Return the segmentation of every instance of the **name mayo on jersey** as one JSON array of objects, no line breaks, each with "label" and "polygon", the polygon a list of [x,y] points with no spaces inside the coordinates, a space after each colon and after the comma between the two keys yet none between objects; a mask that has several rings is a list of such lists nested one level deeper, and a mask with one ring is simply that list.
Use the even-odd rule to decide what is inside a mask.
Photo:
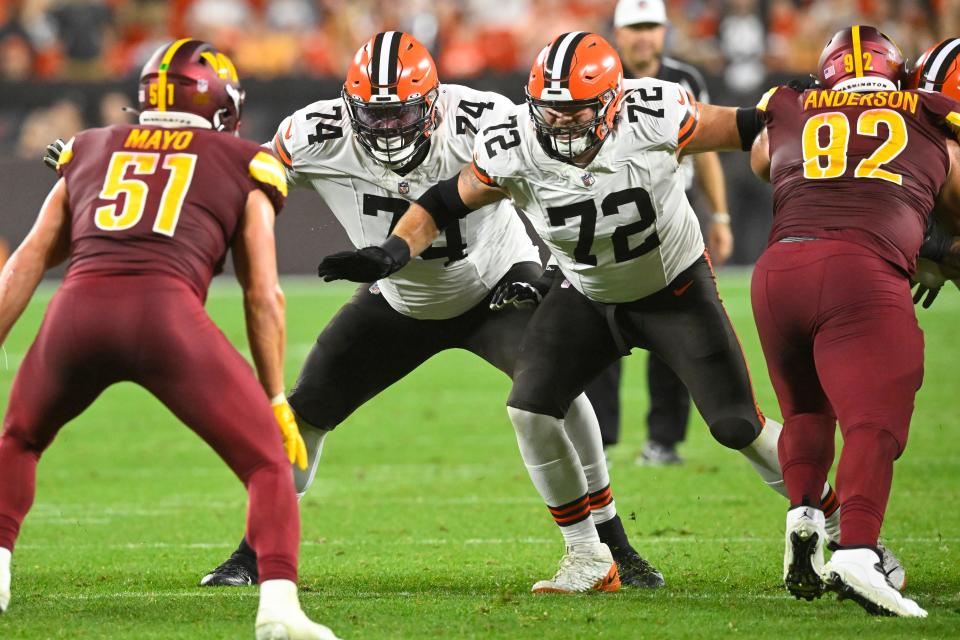
[{"label": "name mayo on jersey", "polygon": [[677,156],[678,150],[695,136],[699,111],[694,100],[680,85],[650,78],[625,81],[626,92],[617,127],[605,141],[593,162],[582,168],[548,157],[540,146],[526,106],[518,106],[501,121],[483,130],[474,147],[477,171],[507,191],[550,250],[566,279],[579,291],[592,300],[608,303],[629,302],[658,292],[703,254],[704,244],[698,222],[685,194],[685,184]]},{"label": "name mayo on jersey", "polygon": [[803,110],[860,106],[896,109],[915,114],[919,103],[919,94],[902,91],[883,91],[864,93],[837,91],[811,90],[804,100]]},{"label": "name mayo on jersey", "polygon": [[145,150],[183,150],[187,148],[193,139],[193,132],[188,130],[166,129],[144,129],[134,128],[129,133],[123,144],[123,148],[131,148]]},{"label": "name mayo on jersey", "polygon": [[[476,132],[500,121],[514,105],[500,94],[477,91],[458,85],[441,85],[437,103],[439,122],[430,137],[430,148],[420,166],[401,176],[373,160],[355,140],[345,105],[341,98],[316,102],[283,119],[271,144],[286,167],[287,181],[293,186],[313,189],[324,199],[356,248],[380,244],[387,238],[410,203],[438,181],[457,175],[470,162]],[[398,272],[378,282],[379,291],[394,310],[417,319],[446,319],[462,314],[480,302],[515,263],[527,261],[539,262],[539,255],[510,203],[506,200],[477,210],[444,231],[432,246]]]}]

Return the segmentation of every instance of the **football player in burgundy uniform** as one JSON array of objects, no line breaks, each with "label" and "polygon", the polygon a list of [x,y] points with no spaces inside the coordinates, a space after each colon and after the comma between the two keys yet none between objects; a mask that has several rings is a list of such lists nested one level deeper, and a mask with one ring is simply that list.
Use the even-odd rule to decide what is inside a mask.
[{"label": "football player in burgundy uniform", "polygon": [[[215,450],[245,484],[249,492],[248,537],[258,552],[262,580],[256,626],[257,638],[334,639],[332,631],[309,620],[300,608],[296,588],[299,520],[290,462],[307,463],[304,445],[283,394],[284,307],[276,270],[273,223],[288,191],[280,162],[257,144],[235,137],[244,96],[231,60],[204,42],[185,38],[159,48],[145,65],[140,80],[140,123],[83,131],[67,144],[58,160],[60,178],[42,206],[36,225],[0,273],[0,339],[5,338],[29,301],[45,270],[69,258],[65,280],[49,304],[44,322],[13,383],[0,440],[0,611],[9,607],[10,556],[22,522],[34,499],[37,460],[62,428],[115,382],[132,381],[149,390]],[[228,248],[233,249],[239,279],[243,288],[249,338],[258,376],[208,317],[203,306],[210,280],[221,267]]]},{"label": "football player in burgundy uniform", "polygon": [[[937,93],[900,90],[904,60],[896,45],[873,27],[855,26],[837,32],[822,52],[818,72],[819,87],[801,91],[788,86],[771,89],[759,103],[768,127],[753,147],[753,170],[773,183],[774,217],[769,245],[753,272],[752,303],[763,349],[785,421],[778,452],[792,506],[786,520],[784,575],[788,588],[799,597],[816,598],[826,586],[860,602],[870,613],[922,617],[927,613],[896,590],[882,570],[876,546],[892,481],[893,462],[904,452],[916,392],[923,374],[923,337],[914,315],[909,286],[930,211],[937,205],[953,210],[960,196],[960,166],[952,129],[960,125],[960,105]],[[838,420],[844,442],[837,473],[837,488],[842,505],[840,541],[829,562],[824,564],[823,543],[825,536],[819,491],[834,460],[834,431]]]}]

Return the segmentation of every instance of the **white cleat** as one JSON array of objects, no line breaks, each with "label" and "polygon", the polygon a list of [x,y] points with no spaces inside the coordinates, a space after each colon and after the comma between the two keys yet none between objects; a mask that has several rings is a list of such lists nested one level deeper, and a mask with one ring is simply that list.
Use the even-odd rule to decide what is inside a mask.
[{"label": "white cleat", "polygon": [[870,548],[836,549],[829,562],[823,567],[823,577],[828,589],[838,592],[838,599],[852,599],[873,615],[912,617],[926,617],[928,613],[914,601],[903,596],[889,581],[883,569],[880,556]]},{"label": "white cleat", "polygon": [[826,537],[823,512],[819,509],[806,506],[799,506],[788,511],[786,519],[784,560],[783,565],[783,578],[788,591],[797,598],[802,598],[810,601],[821,596],[826,588],[820,576],[824,565],[824,548]]},{"label": "white cleat", "polygon": [[256,624],[256,640],[339,640],[332,630],[327,627],[311,621],[301,609],[291,612],[286,612],[281,616],[271,614],[262,610],[258,612]]},{"label": "white cleat", "polygon": [[4,548],[0,548],[0,613],[5,612],[9,605],[11,594],[10,590],[11,578],[11,552]]},{"label": "white cleat", "polygon": [[260,584],[260,602],[255,624],[256,640],[340,640],[329,628],[311,621],[302,610],[299,604],[296,584],[287,580],[268,580]]},{"label": "white cleat", "polygon": [[573,593],[593,591],[614,592],[619,590],[620,582],[617,566],[607,545],[602,543],[587,543],[568,546],[565,554],[560,563],[560,568],[551,580],[542,580],[533,585],[531,591],[535,593]]},{"label": "white cleat", "polygon": [[[881,554],[883,569],[889,581],[898,591],[903,592],[906,585],[906,575],[905,568],[893,552],[878,540],[877,547]],[[828,548],[832,550],[840,544],[840,514],[843,507],[839,507],[824,521],[828,540]]]}]

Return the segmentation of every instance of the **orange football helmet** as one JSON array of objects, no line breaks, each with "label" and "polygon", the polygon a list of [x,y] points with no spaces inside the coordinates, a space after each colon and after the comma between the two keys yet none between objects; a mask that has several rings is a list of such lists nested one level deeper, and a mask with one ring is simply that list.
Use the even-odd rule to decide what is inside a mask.
[{"label": "orange football helmet", "polygon": [[397,31],[388,31],[376,34],[356,52],[349,67],[342,94],[354,130],[361,145],[374,159],[391,166],[401,165],[411,159],[428,140],[436,125],[436,99],[438,94],[439,82],[435,63],[429,51],[410,34]]},{"label": "orange football helmet", "polygon": [[947,39],[932,47],[918,59],[908,81],[908,89],[921,89],[939,92],[956,100],[960,100],[960,37]]},{"label": "orange football helmet", "polygon": [[[615,49],[600,35],[584,32],[572,32],[559,35],[540,52],[531,70],[526,88],[526,97],[539,141],[545,152],[552,157],[567,162],[602,143],[613,129],[624,92],[622,63]],[[562,125],[556,125],[556,113],[572,114],[589,107],[594,109],[594,116],[588,120]]]},{"label": "orange football helmet", "polygon": [[154,52],[141,71],[138,97],[142,122],[146,124],[154,120],[183,120],[183,126],[204,125],[199,120],[207,122],[216,130],[238,133],[245,96],[235,68],[230,59],[207,42],[186,38],[163,45]]}]

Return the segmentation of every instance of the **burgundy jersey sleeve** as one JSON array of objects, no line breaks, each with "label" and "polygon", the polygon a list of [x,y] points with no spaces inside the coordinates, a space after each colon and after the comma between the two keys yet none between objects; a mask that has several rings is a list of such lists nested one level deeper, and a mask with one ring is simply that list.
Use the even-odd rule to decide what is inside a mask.
[{"label": "burgundy jersey sleeve", "polygon": [[771,179],[774,189],[774,218],[770,239],[772,243],[792,236],[842,239],[866,246],[907,273],[913,272],[927,219],[947,175],[949,164],[946,145],[948,117],[960,121],[942,95],[913,91],[882,91],[861,93],[818,90],[797,91],[788,87],[779,87],[765,95],[758,106],[766,118],[771,162]]},{"label": "burgundy jersey sleeve", "polygon": [[257,144],[223,133],[200,129],[124,125],[83,131],[64,149],[58,170],[66,181],[71,213],[71,256],[67,279],[86,275],[167,274],[184,280],[203,298],[213,275],[219,271],[235,234],[250,191],[261,188],[279,210],[287,188],[277,161]]}]

